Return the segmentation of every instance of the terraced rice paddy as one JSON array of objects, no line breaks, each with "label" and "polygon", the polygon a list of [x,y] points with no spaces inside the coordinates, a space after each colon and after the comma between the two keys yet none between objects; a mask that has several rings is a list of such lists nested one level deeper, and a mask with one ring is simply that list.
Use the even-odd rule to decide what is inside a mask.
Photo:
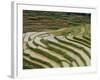
[{"label": "terraced rice paddy", "polygon": [[[24,14],[24,19],[23,42],[23,69],[30,69],[47,68],[51,68],[68,67],[75,67],[90,66],[91,64],[91,36],[90,21],[89,23],[90,18],[86,15],[73,15],[73,17],[71,17],[76,19],[73,19],[70,21],[71,16],[69,14],[69,17],[67,20],[66,17],[68,14],[65,15],[65,13],[60,14],[58,14],[62,16],[56,16],[56,18],[51,20],[52,17],[50,17],[51,15],[49,13],[44,12],[41,14],[39,13],[39,16],[35,14],[38,13],[36,10],[34,15],[37,17],[33,18],[35,16],[31,15],[31,17],[31,25],[30,23],[30,19],[28,21],[28,19],[30,16],[29,14],[28,16]],[[42,23],[43,20],[48,20],[49,22],[44,25]],[[66,20],[62,23],[63,22],[58,23],[58,22],[55,23],[56,19],[57,20],[62,20],[60,21]],[[50,15],[49,17],[45,16],[46,15],[43,16],[43,13],[48,14]],[[39,17],[40,15],[42,15],[42,19],[38,19],[41,17]],[[51,27],[55,24],[56,24],[56,27]],[[38,25],[37,29],[36,27],[36,22]],[[76,18],[75,17],[78,17],[78,21]],[[29,13],[26,10],[27,14]],[[65,16],[63,17],[62,14]],[[66,22],[69,21],[68,23]],[[58,26],[60,25],[61,27]],[[45,28],[42,27],[44,26]],[[31,30],[30,28],[31,26]],[[34,11],[33,12],[34,14]],[[76,24],[73,24],[74,23]]]}]

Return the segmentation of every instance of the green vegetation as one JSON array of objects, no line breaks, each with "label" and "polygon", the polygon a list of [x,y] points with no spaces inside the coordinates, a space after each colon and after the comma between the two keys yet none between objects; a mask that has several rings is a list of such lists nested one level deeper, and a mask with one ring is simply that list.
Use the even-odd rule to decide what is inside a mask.
[{"label": "green vegetation", "polygon": [[90,24],[90,20],[91,14],[82,13],[78,13],[64,12],[59,12],[43,11],[35,11],[27,10],[23,10],[23,31],[24,33],[29,32],[39,32],[43,31],[41,32],[45,31],[61,29],[63,28],[67,28],[67,29],[72,26],[72,27],[76,27],[81,25],[81,26],[86,24]]},{"label": "green vegetation", "polygon": [[91,35],[90,18],[90,14],[80,13],[75,13],[59,12],[55,12],[37,11],[30,11],[24,10],[23,13],[23,51],[23,69],[32,69],[45,68],[49,68],[68,67],[73,67],[90,66],[91,64],[91,55],[90,51],[91,47]]}]

